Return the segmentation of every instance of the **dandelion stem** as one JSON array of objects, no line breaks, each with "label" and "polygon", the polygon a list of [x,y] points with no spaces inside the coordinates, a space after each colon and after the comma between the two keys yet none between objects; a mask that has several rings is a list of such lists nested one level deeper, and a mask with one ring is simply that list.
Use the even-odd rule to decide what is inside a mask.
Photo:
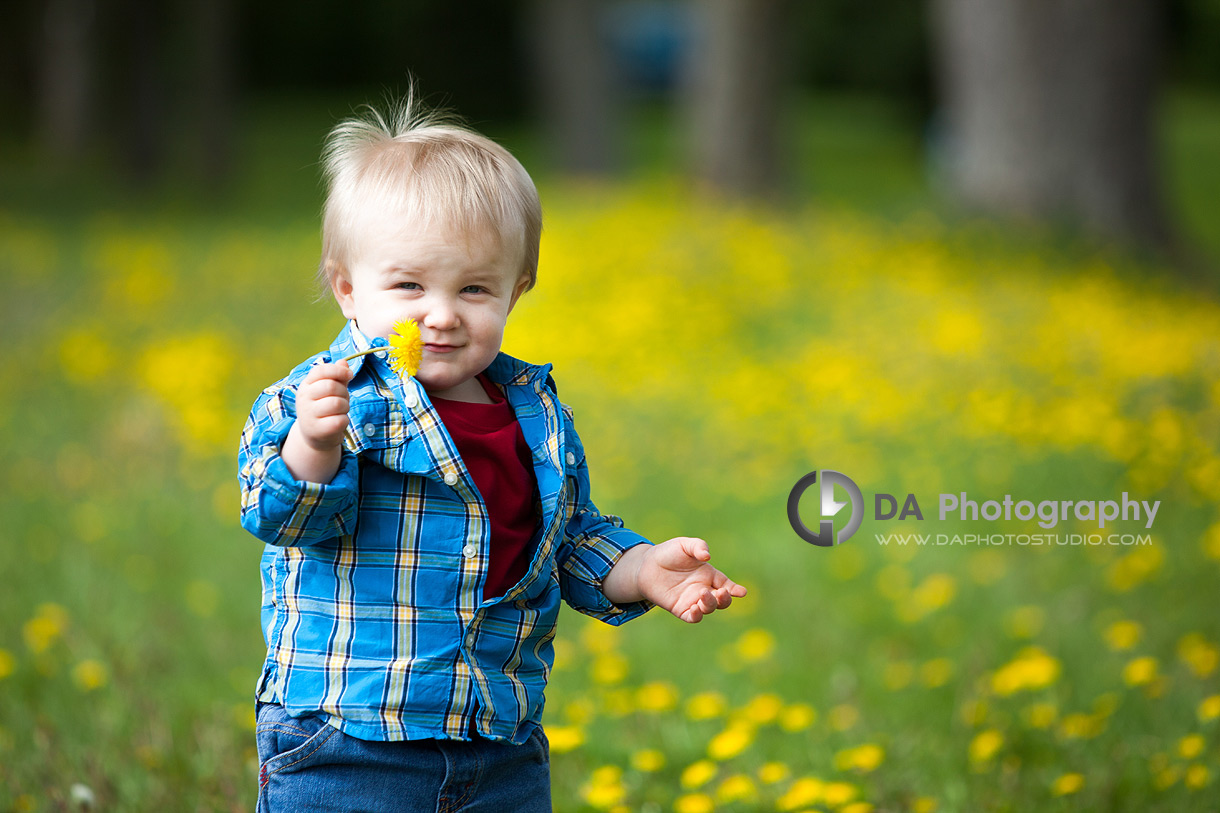
[{"label": "dandelion stem", "polygon": [[388,353],[391,349],[388,347],[378,347],[356,352],[344,357],[339,361],[347,362],[361,356],[375,353],[384,352]]}]

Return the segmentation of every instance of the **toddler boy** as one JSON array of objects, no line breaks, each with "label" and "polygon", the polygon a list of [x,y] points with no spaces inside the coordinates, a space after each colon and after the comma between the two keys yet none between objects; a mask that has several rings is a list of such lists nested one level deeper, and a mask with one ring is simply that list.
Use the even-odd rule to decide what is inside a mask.
[{"label": "toddler boy", "polygon": [[[388,120],[377,113],[341,124],[330,134],[324,159],[328,183],[320,272],[348,321],[328,351],[312,357],[259,395],[243,433],[239,455],[243,526],[267,544],[262,559],[262,626],[269,650],[258,687],[259,810],[550,810],[549,757],[540,721],[560,601],[608,623],[620,624],[657,605],[692,624],[747,592],[709,564],[706,542],[680,537],[654,546],[591,503],[584,450],[546,366],[531,365],[499,352],[507,316],[536,279],[542,215],[537,193],[527,173],[505,149],[477,134],[419,111],[410,97]],[[380,352],[342,361],[361,350],[384,347],[395,325],[408,318],[417,322],[424,350],[416,376],[400,378]]]}]

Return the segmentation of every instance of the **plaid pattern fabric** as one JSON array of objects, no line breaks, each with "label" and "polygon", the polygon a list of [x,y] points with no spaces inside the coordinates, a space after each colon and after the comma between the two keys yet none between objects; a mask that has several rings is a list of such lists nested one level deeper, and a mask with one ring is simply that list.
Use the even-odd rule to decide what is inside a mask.
[{"label": "plaid pattern fabric", "polygon": [[560,599],[581,612],[616,625],[644,613],[651,604],[613,605],[600,590],[601,581],[626,549],[648,541],[624,527],[620,518],[600,514],[590,499],[586,458],[568,408],[558,401],[547,366],[530,365],[501,353],[486,372],[503,389],[533,454],[541,518],[532,564],[525,578],[499,599],[482,600],[490,549],[487,508],[425,391],[414,379],[400,380],[379,354],[353,359],[349,427],[338,474],[326,485],[294,481],[279,453],[294,419],[296,388],[315,363],[385,344],[385,339],[368,340],[349,322],[328,352],[312,357],[258,396],[243,432],[239,454],[242,526],[267,544],[262,559],[262,624],[269,651],[257,689],[258,700],[282,703],[291,714],[323,713],[341,731],[365,739],[467,738],[472,722],[483,735],[523,743],[541,718]]}]

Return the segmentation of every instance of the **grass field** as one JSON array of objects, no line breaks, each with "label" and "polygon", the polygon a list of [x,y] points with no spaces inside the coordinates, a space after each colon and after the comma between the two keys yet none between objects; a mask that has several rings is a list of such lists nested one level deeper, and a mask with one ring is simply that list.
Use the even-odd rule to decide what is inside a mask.
[{"label": "grass field", "polygon": [[[825,166],[813,204],[779,213],[709,203],[654,169],[623,183],[579,186],[541,179],[548,220],[539,283],[512,315],[506,350],[551,363],[590,454],[595,500],[653,539],[695,534],[709,539],[716,562],[752,594],[696,627],[655,612],[618,630],[564,611],[546,711],[557,811],[741,811],[1214,810],[1220,787],[1220,514],[1220,306],[1168,270],[1088,243],[969,221],[934,203],[921,180],[918,140],[881,106],[831,99],[821,120],[810,113],[809,157]],[[317,245],[316,129],[277,151],[265,128],[251,131],[251,156],[269,156],[219,211],[168,186],[147,200],[112,200],[105,174],[81,181],[13,171],[0,180],[0,264],[4,277],[0,490],[0,561],[11,582],[0,598],[0,810],[67,810],[91,796],[98,810],[252,810],[256,783],[251,694],[264,651],[257,622],[259,545],[237,526],[236,442],[257,391],[329,341],[342,323],[333,305],[312,302]],[[1173,193],[1188,232],[1218,257],[1220,102],[1194,97],[1174,101],[1167,125]],[[836,549],[810,547],[789,528],[784,507],[792,485],[810,469],[839,469],[861,486],[867,516],[858,534]],[[936,495],[967,492],[972,500],[1160,500],[1155,523],[1067,518],[1046,529],[1036,521],[939,519]],[[916,494],[925,519],[873,520],[873,493]],[[641,163],[663,166],[672,146],[643,129]],[[1130,534],[1129,544],[1063,544],[1073,535]],[[1014,534],[1013,539],[934,544],[963,534]],[[878,540],[891,533],[932,535],[932,545]],[[506,133],[531,163],[527,136]]]}]

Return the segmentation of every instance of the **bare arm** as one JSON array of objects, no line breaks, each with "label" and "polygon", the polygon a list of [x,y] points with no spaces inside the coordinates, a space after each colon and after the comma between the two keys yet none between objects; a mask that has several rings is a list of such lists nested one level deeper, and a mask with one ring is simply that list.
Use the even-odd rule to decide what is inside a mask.
[{"label": "bare arm", "polygon": [[281,450],[281,457],[296,480],[324,484],[329,483],[338,471],[341,462],[343,438],[348,425],[349,396],[347,385],[353,375],[345,362],[322,364],[311,370],[298,389],[296,399],[297,419],[290,430]]}]

